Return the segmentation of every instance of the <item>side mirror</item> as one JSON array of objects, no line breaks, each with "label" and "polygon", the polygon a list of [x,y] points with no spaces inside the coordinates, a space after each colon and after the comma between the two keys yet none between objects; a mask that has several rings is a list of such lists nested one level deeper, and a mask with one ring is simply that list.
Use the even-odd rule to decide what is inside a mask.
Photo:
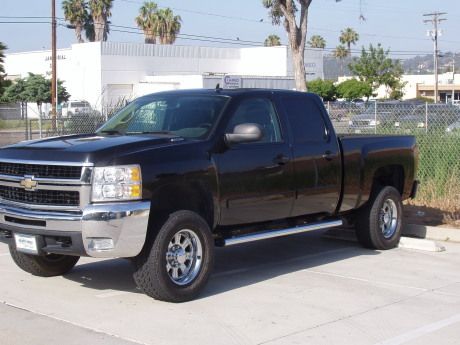
[{"label": "side mirror", "polygon": [[257,124],[251,123],[244,123],[239,125],[235,126],[233,133],[229,133],[225,134],[225,142],[229,145],[233,144],[255,142],[261,140],[263,136],[263,132],[261,126]]}]

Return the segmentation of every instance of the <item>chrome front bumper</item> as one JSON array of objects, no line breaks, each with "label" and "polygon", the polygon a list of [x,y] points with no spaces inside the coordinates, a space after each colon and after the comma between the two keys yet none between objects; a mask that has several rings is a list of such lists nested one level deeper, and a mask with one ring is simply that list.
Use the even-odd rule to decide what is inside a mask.
[{"label": "chrome front bumper", "polygon": [[[0,204],[0,228],[2,232],[0,237],[12,241],[13,233],[23,233],[36,235],[40,239],[39,243],[44,243],[42,250],[55,253],[66,253],[66,245],[72,248],[67,252],[101,258],[132,257],[140,253],[146,239],[150,207],[150,201],[100,204],[89,204],[81,212],[63,212],[41,211]],[[69,238],[72,243],[62,243],[58,241],[56,245],[46,245],[46,238]],[[63,248],[58,248],[60,243]]]}]

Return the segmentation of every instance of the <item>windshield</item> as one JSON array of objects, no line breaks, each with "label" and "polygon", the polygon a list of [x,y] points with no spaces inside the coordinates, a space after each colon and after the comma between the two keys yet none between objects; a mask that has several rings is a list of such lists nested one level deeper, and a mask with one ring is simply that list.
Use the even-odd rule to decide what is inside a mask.
[{"label": "windshield", "polygon": [[110,120],[105,125],[99,129],[98,133],[124,134],[163,133],[169,133],[188,138],[202,138],[207,135],[215,124],[226,103],[229,98],[225,96],[211,95],[212,96],[194,95],[179,95],[156,95],[144,97],[137,99],[122,109]]}]

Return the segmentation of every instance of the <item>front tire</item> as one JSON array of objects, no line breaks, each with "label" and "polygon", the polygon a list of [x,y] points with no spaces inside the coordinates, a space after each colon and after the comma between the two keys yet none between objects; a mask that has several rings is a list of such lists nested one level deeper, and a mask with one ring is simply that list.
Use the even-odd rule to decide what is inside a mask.
[{"label": "front tire", "polygon": [[386,186],[372,196],[367,205],[362,209],[358,215],[356,225],[356,233],[358,240],[364,247],[374,249],[384,250],[394,248],[399,244],[402,228],[402,206],[401,195],[394,187]]},{"label": "front tire", "polygon": [[158,300],[170,302],[184,302],[194,299],[204,287],[212,270],[214,259],[214,241],[209,227],[205,220],[195,213],[190,211],[179,211],[171,214],[166,221],[159,229],[150,247],[146,247],[143,251],[134,261],[136,270],[133,276],[136,283],[145,294]]},{"label": "front tire", "polygon": [[12,258],[16,265],[25,271],[33,275],[43,277],[49,277],[62,275],[70,271],[75,266],[79,259],[79,256],[71,256],[52,254],[41,256],[27,254],[17,251],[15,247],[9,244],[9,250]]}]

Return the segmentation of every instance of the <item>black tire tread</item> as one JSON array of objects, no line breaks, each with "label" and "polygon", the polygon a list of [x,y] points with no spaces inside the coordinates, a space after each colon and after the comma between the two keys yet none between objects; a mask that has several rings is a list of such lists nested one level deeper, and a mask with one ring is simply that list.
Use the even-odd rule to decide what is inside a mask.
[{"label": "black tire tread", "polygon": [[[174,303],[189,301],[196,297],[208,280],[213,264],[213,247],[206,252],[205,247],[214,245],[210,229],[205,220],[195,213],[190,211],[182,210],[171,214],[157,232],[154,240],[150,247],[145,247],[139,256],[134,259],[134,263],[136,267],[133,277],[136,283],[145,294],[155,299]],[[195,229],[197,228],[202,229],[201,233],[203,236],[203,250],[206,254],[205,258],[202,264],[202,271],[196,279],[185,287],[172,287],[173,283],[165,282],[165,269],[161,263],[165,254],[162,248],[165,242],[169,243],[170,237],[170,229],[183,222],[190,224],[194,224]]]},{"label": "black tire tread", "polygon": [[[356,225],[356,235],[359,242],[362,246],[367,248],[384,250],[393,248],[398,245],[401,234],[402,208],[401,197],[397,189],[391,186],[385,186],[373,192],[370,199],[364,208],[358,213]],[[388,198],[391,196],[396,203],[398,208],[398,227],[395,233],[391,239],[384,239],[377,225],[380,210],[380,206],[384,200]]]},{"label": "black tire tread", "polygon": [[9,248],[11,256],[16,265],[25,271],[33,275],[43,277],[50,277],[62,275],[68,272],[75,266],[78,261],[80,257],[76,256],[63,256],[57,261],[50,261],[45,258],[47,257],[32,255],[28,254],[19,252],[10,244]]}]

